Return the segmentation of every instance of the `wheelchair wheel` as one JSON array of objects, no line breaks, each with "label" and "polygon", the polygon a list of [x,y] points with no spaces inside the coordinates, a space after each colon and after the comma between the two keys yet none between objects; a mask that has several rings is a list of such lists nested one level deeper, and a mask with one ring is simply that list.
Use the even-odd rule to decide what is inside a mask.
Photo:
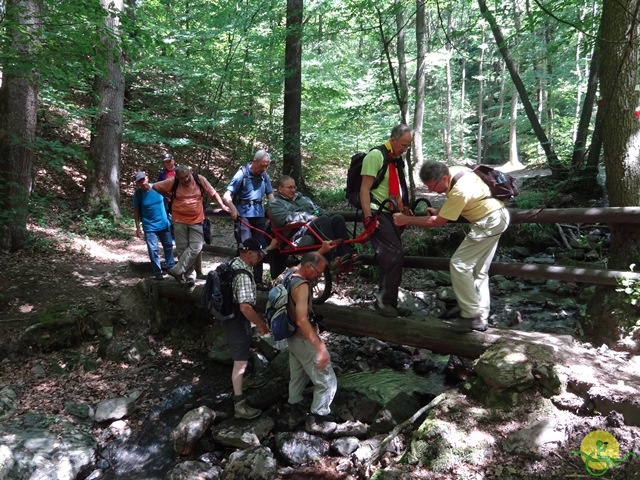
[{"label": "wheelchair wheel", "polygon": [[332,291],[332,280],[331,273],[328,267],[326,267],[322,275],[318,279],[313,287],[313,304],[321,304],[325,302],[331,295]]},{"label": "wheelchair wheel", "polygon": [[[412,211],[417,212],[421,212],[426,210],[426,208],[431,208],[432,206],[431,202],[426,198],[417,198],[410,207]],[[420,208],[420,203],[424,203],[424,207]]]}]

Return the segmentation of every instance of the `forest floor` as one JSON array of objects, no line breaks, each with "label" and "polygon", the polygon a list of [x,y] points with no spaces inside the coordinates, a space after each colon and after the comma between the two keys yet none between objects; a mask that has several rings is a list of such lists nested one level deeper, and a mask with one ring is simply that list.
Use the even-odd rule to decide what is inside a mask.
[{"label": "forest floor", "polygon": [[[196,381],[209,383],[212,389],[220,391],[230,390],[229,371],[227,367],[208,369],[206,334],[195,340],[176,336],[158,337],[151,331],[146,306],[139,303],[140,295],[133,294],[143,280],[151,275],[135,265],[148,261],[145,242],[132,236],[129,240],[96,240],[31,226],[41,243],[40,247],[11,253],[0,253],[3,274],[0,278],[0,326],[2,333],[0,347],[0,390],[7,385],[20,386],[19,415],[32,410],[53,415],[64,415],[64,404],[71,401],[95,404],[108,398],[128,395],[134,390],[151,392],[139,406],[139,414],[144,415],[167,393],[178,385]],[[81,323],[89,317],[115,313],[122,316],[119,334],[131,341],[137,339],[153,348],[155,355],[133,367],[121,363],[99,359],[97,343],[89,339],[48,352],[22,349],[21,337],[28,325],[65,316]],[[494,479],[549,478],[548,473],[554,471],[554,478],[590,478],[580,460],[556,449],[546,459],[538,458],[526,467],[508,455],[491,459],[481,468],[467,470],[468,476],[436,475],[423,468],[414,468],[408,478],[490,478]],[[290,478],[355,478],[347,476],[336,476],[335,461],[327,458],[315,466],[310,466]],[[566,431],[588,433],[589,419],[559,411],[545,415],[563,425]],[[640,446],[640,428],[623,426],[615,429],[621,455],[629,445]],[[214,241],[219,244],[233,246],[231,229],[222,228],[219,220],[215,225],[220,227]],[[618,474],[613,468],[605,478],[640,478],[640,468],[626,468]],[[504,422],[483,424],[487,434],[499,439],[504,436]],[[209,256],[205,261],[205,273],[211,264],[224,259]],[[326,468],[333,472],[330,477],[317,474]],[[348,281],[335,288],[350,289]],[[618,382],[611,378],[612,386]]]}]

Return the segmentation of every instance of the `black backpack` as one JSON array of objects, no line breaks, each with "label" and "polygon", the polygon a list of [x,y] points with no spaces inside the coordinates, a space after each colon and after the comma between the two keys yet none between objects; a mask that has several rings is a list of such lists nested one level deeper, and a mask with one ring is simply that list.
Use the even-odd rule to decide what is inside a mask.
[{"label": "black backpack", "polygon": [[235,269],[231,266],[231,262],[227,262],[219,265],[216,269],[208,272],[202,294],[202,300],[208,314],[212,317],[220,321],[225,321],[233,319],[238,312],[238,308],[233,299],[233,289],[232,282],[236,275],[241,274],[246,274],[252,277],[252,273],[245,269]]},{"label": "black backpack", "polygon": [[[352,156],[349,168],[347,174],[346,195],[345,196],[349,203],[357,209],[361,208],[359,195],[362,181],[361,173],[363,161],[367,153],[363,152],[358,152]],[[381,151],[383,155],[383,164],[377,173],[373,184],[371,190],[377,189],[386,174],[390,160],[389,155],[389,151],[385,145],[379,145],[370,150],[376,149]],[[406,181],[404,175],[404,161],[401,159],[395,163],[399,171],[398,173],[401,182],[403,201],[407,202],[406,198],[407,194]]]},{"label": "black backpack", "polygon": [[[516,178],[508,174],[496,169],[491,166],[482,164],[476,165],[466,165],[470,170],[481,178],[491,191],[491,196],[486,198],[494,198],[503,201],[509,201],[516,197],[519,193],[519,189]],[[466,170],[456,174],[452,179],[450,185],[451,190],[460,177],[466,173]]]}]

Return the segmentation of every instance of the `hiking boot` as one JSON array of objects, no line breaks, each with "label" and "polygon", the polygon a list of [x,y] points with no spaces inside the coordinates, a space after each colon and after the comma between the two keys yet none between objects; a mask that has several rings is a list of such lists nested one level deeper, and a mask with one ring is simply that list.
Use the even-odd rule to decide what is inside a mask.
[{"label": "hiking boot", "polygon": [[396,309],[398,316],[404,317],[407,316],[411,316],[413,312],[413,311],[407,308],[401,307],[396,307]]},{"label": "hiking boot", "polygon": [[385,317],[398,317],[399,313],[397,309],[390,305],[386,305],[376,299],[374,305],[379,314]]},{"label": "hiking boot", "polygon": [[247,390],[252,389],[259,388],[266,385],[267,381],[263,378],[248,376],[244,376],[243,379],[242,386],[243,390]]},{"label": "hiking boot", "polygon": [[195,279],[191,277],[187,277],[185,281],[185,285],[188,287],[192,287],[195,286]]},{"label": "hiking boot", "polygon": [[332,272],[348,268],[351,264],[353,259],[352,258],[352,254],[345,254],[340,257],[333,258],[329,264],[329,268]]},{"label": "hiking boot", "polygon": [[446,323],[451,326],[452,330],[459,333],[465,333],[473,331],[477,331],[482,332],[486,331],[488,327],[486,322],[479,317],[471,318],[467,318],[462,317]]},{"label": "hiking boot", "polygon": [[261,415],[262,411],[259,409],[251,407],[246,403],[246,399],[242,400],[234,403],[234,417],[238,419],[252,419],[257,417]]},{"label": "hiking boot", "polygon": [[174,268],[167,270],[167,273],[178,281],[178,283],[182,284],[183,286],[186,282],[184,276],[184,274],[179,274],[174,271]]},{"label": "hiking boot", "polygon": [[335,431],[337,427],[337,423],[333,421],[328,417],[315,414],[310,414],[307,418],[305,425],[305,430],[307,433],[325,435],[329,435]]},{"label": "hiking boot", "polygon": [[291,431],[300,425],[300,424],[304,423],[307,418],[307,407],[301,402],[293,404],[289,404],[289,409],[287,421],[288,426]]}]

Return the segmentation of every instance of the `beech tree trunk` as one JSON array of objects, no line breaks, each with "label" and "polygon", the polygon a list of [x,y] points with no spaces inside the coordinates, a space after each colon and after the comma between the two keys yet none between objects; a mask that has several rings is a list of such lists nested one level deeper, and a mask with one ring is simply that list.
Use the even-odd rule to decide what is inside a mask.
[{"label": "beech tree trunk", "polygon": [[284,103],[283,134],[283,173],[294,178],[298,185],[304,185],[301,172],[301,142],[300,138],[301,120],[301,99],[302,81],[301,68],[302,56],[303,0],[287,0],[287,8],[285,58]]},{"label": "beech tree trunk", "polygon": [[[638,11],[640,7],[640,0],[604,0],[601,25],[601,36],[607,47],[602,50],[600,77],[600,89],[602,97],[602,136],[607,177],[606,184],[611,207],[622,207],[640,204],[640,124],[635,115],[640,99],[636,88],[638,80]],[[590,322],[586,327],[593,338],[608,344],[614,344],[638,319],[638,309],[625,302],[625,296],[617,293],[613,288],[601,288],[588,307]],[[626,270],[640,258],[640,224],[612,224],[611,229],[612,237],[609,264],[612,268]]]},{"label": "beech tree trunk", "polygon": [[108,212],[115,217],[120,216],[120,184],[120,160],[123,125],[123,113],[125,86],[123,70],[123,56],[120,39],[120,16],[123,11],[123,0],[101,0],[102,5],[107,13],[105,17],[105,31],[101,39],[105,54],[104,73],[96,77],[94,85],[97,113],[92,127],[89,156],[89,171],[86,189],[86,198],[89,212],[95,214]]},{"label": "beech tree trunk", "polygon": [[594,131],[592,135],[589,156],[586,148],[590,126],[597,95],[601,54],[600,45],[600,28],[591,55],[591,59],[589,67],[587,86],[577,128],[572,159],[572,167],[578,174],[574,176],[574,188],[581,192],[592,194],[601,190],[600,186],[597,181],[599,170],[599,161],[601,149],[600,131],[602,126],[597,116]]},{"label": "beech tree trunk", "polygon": [[28,200],[33,186],[33,144],[36,132],[38,97],[38,74],[34,52],[37,48],[38,31],[41,23],[42,2],[38,0],[7,0],[4,22],[7,34],[11,40],[11,46],[16,55],[16,62],[2,66],[3,77],[0,93],[0,181],[0,249],[13,251],[21,248],[25,245],[27,237]]},{"label": "beech tree trunk", "polygon": [[[422,164],[424,158],[423,151],[423,137],[422,135],[424,116],[425,85],[427,44],[426,27],[425,23],[426,19],[425,6],[423,0],[416,0],[416,37],[417,55],[415,97],[416,96],[414,111],[413,126],[414,131],[413,144],[413,158],[416,165]],[[411,180],[413,183],[413,175],[411,175]]]}]

